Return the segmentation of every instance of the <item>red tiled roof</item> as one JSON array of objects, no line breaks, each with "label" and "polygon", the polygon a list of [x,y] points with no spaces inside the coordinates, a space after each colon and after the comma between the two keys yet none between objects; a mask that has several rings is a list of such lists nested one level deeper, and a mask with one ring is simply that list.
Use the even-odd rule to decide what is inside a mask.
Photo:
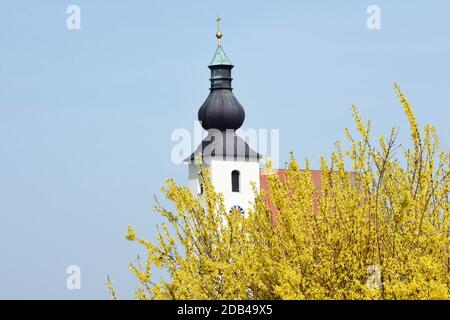
[{"label": "red tiled roof", "polygon": [[[272,222],[277,225],[276,215],[277,209],[273,203],[270,200],[268,196],[269,188],[267,178],[267,174],[265,170],[261,169],[260,172],[260,189],[265,191],[263,197],[263,198],[269,206],[272,213]],[[312,181],[319,191],[320,189],[322,175],[322,172],[319,170],[310,170],[311,176]],[[276,173],[280,179],[281,183],[286,181],[286,171],[283,169],[273,169],[271,173]],[[313,204],[317,209],[317,199],[313,199]]]}]

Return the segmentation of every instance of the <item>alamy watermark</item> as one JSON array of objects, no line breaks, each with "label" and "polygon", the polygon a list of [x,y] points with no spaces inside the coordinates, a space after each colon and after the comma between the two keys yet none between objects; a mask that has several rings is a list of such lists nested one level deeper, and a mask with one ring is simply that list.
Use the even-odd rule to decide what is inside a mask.
[{"label": "alamy watermark", "polygon": [[70,275],[66,278],[66,285],[67,289],[72,290],[80,290],[81,288],[81,270],[80,266],[76,265],[69,265],[66,270],[66,273]]},{"label": "alamy watermark", "polygon": [[205,131],[201,127],[200,122],[195,121],[193,127],[193,132],[184,128],[179,128],[174,130],[171,135],[171,141],[176,142],[171,151],[171,161],[175,164],[181,164],[187,161],[192,161],[191,155],[196,155],[195,150],[202,153],[203,161],[207,163],[213,158],[219,156],[226,160],[233,160],[237,157],[241,160],[248,160],[255,157],[256,153],[267,160],[269,157],[273,167],[279,167],[280,137],[279,129],[249,129],[227,130],[223,131],[212,129]]},{"label": "alamy watermark", "polygon": [[66,13],[69,15],[66,20],[66,26],[68,30],[80,30],[81,28],[81,10],[79,6],[77,5],[71,4],[73,5],[69,5],[66,9]]},{"label": "alamy watermark", "polygon": [[381,28],[381,10],[379,6],[375,5],[371,5],[367,7],[366,12],[369,16],[366,21],[366,25],[369,30],[380,30]]},{"label": "alamy watermark", "polygon": [[381,289],[381,268],[377,265],[370,265],[367,270],[368,276],[368,278],[366,282],[367,287],[371,289]]}]

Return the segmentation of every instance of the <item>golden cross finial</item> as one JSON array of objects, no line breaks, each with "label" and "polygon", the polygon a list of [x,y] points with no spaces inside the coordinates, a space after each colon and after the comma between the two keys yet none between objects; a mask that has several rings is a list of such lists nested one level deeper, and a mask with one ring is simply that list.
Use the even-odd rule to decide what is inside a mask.
[{"label": "golden cross finial", "polygon": [[217,21],[218,26],[218,30],[216,34],[216,38],[218,39],[218,45],[221,45],[221,42],[222,34],[220,30],[220,28],[221,18],[219,14],[218,17],[216,21]]}]

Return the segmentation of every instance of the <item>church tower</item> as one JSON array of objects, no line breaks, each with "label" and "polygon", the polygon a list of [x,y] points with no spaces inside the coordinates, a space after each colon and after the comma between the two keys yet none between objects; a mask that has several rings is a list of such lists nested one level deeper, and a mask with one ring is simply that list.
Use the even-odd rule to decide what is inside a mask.
[{"label": "church tower", "polygon": [[196,161],[200,157],[203,166],[209,167],[212,182],[216,191],[223,194],[227,211],[234,209],[238,210],[241,214],[246,215],[254,199],[252,184],[259,190],[260,176],[259,162],[261,155],[251,149],[245,141],[235,133],[242,125],[245,118],[245,112],[242,106],[233,94],[231,71],[234,67],[225,53],[221,43],[222,35],[220,31],[220,17],[218,17],[218,31],[216,35],[218,46],[211,62],[208,66],[211,72],[211,81],[210,93],[198,112],[198,119],[204,129],[208,131],[207,136],[192,155],[186,160],[189,164],[189,188],[193,194],[198,195],[203,191],[200,183]]}]

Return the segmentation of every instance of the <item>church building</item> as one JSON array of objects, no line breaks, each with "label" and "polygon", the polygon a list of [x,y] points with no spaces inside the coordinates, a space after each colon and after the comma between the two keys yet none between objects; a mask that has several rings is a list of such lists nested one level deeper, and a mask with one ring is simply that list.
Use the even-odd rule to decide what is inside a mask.
[{"label": "church building", "polygon": [[[253,184],[259,192],[260,187],[267,188],[266,172],[260,169],[260,161],[263,157],[256,151],[251,149],[245,141],[235,133],[240,128],[244,122],[246,112],[233,93],[231,72],[234,66],[226,55],[221,43],[222,34],[220,30],[220,16],[217,20],[218,24],[218,31],[216,35],[218,42],[217,48],[209,67],[211,74],[210,80],[211,84],[209,94],[205,101],[198,111],[198,119],[204,129],[208,131],[208,135],[186,161],[189,166],[189,178],[188,187],[194,195],[199,195],[203,192],[198,172],[197,161],[201,159],[201,165],[208,167],[211,177],[211,181],[217,193],[223,193],[227,212],[234,209],[246,216],[254,200]],[[312,172],[312,179],[316,184],[320,184],[320,172]],[[284,181],[284,170],[273,170]]]},{"label": "church building", "polygon": [[231,72],[234,66],[226,55],[221,43],[222,34],[220,30],[220,16],[217,20],[218,24],[218,31],[216,35],[218,42],[218,46],[211,62],[208,66],[211,72],[210,83],[210,93],[198,112],[198,119],[204,129],[208,131],[208,135],[187,160],[189,167],[189,187],[192,193],[197,195],[202,193],[202,188],[198,174],[196,160],[200,157],[203,165],[209,168],[212,183],[216,191],[223,194],[227,211],[235,209],[245,216],[254,199],[252,184],[259,190],[260,184],[260,161],[262,156],[250,148],[244,140],[235,133],[242,125],[245,118],[245,111],[233,93]]}]

